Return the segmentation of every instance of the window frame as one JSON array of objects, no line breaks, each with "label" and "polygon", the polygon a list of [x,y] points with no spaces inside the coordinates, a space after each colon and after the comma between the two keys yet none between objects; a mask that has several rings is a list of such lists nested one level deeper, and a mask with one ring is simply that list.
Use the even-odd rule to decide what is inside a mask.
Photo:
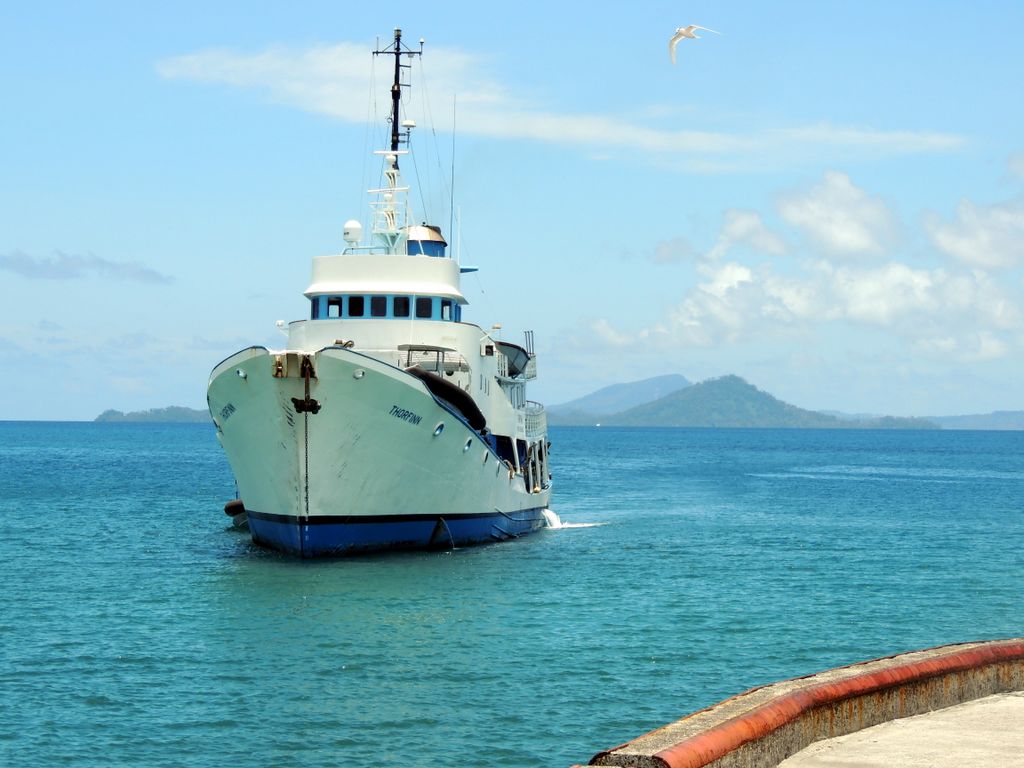
[{"label": "window frame", "polygon": [[[415,319],[434,319],[434,297],[424,296],[417,296],[415,299]],[[421,314],[421,307],[425,301],[430,308],[428,314]]]}]

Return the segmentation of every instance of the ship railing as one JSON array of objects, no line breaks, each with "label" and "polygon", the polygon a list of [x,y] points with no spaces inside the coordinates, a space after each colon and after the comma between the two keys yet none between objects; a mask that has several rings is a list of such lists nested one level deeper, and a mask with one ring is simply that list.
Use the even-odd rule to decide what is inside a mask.
[{"label": "ship railing", "polygon": [[496,374],[499,379],[504,379],[510,381],[536,379],[537,375],[536,360],[535,355],[530,357],[522,372],[514,376],[510,376],[509,371],[509,362],[507,357],[500,353],[496,354],[496,363],[497,369]]},{"label": "ship railing", "polygon": [[524,427],[527,439],[528,440],[543,438],[547,432],[547,425],[546,410],[542,404],[532,401],[526,401],[524,408]]},{"label": "ship railing", "polygon": [[418,367],[429,372],[452,374],[456,372],[471,372],[471,368],[465,357],[451,350],[410,350],[390,348],[375,348],[361,347],[356,351],[400,368]]},{"label": "ship railing", "polygon": [[416,367],[433,372],[451,374],[458,372],[470,372],[469,362],[460,354],[453,352],[440,352],[432,350],[409,350],[402,353],[402,364],[404,368]]},{"label": "ship railing", "polygon": [[527,380],[531,380],[537,377],[536,355],[531,355],[525,368],[524,375]]},{"label": "ship railing", "polygon": [[[373,213],[373,233],[395,233],[400,232],[404,229],[406,222],[406,213],[405,206],[396,200],[378,200],[369,202]],[[409,187],[397,187],[393,189],[369,190],[373,192],[404,193],[408,191]]]},{"label": "ship railing", "polygon": [[[381,348],[360,347],[356,350],[360,353],[400,368],[404,366],[405,357],[405,353],[397,350],[393,347],[385,348]],[[350,346],[339,338],[336,342],[336,346]]]}]

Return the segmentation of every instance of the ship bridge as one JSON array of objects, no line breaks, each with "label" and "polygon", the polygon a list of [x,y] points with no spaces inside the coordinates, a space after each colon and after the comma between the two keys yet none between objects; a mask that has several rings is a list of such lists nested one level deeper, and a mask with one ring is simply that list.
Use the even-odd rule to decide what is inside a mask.
[{"label": "ship bridge", "polygon": [[[409,239],[409,247],[419,250],[415,255],[397,255],[359,252],[313,258],[312,282],[304,293],[311,301],[311,319],[357,319],[362,318],[425,319],[457,321],[461,320],[461,306],[468,304],[459,287],[460,266],[454,261],[443,256],[444,242],[438,233],[437,239]],[[428,227],[414,227],[409,231],[420,229]]]}]

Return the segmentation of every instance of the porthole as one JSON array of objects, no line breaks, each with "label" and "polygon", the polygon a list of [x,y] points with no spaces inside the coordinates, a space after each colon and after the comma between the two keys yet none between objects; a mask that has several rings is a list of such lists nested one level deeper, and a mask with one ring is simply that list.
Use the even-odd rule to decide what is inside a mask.
[{"label": "porthole", "polygon": [[444,422],[437,424],[432,434],[436,437],[442,434],[444,430]]},{"label": "porthole", "polygon": [[466,440],[466,442],[463,449],[464,453],[469,451],[471,447],[472,443],[472,438]]},{"label": "porthole", "polygon": [[364,377],[365,373],[364,369],[356,369],[353,373],[353,378],[358,380]]},{"label": "porthole", "polygon": [[483,463],[486,464],[488,460],[490,455],[486,450],[483,454]]}]

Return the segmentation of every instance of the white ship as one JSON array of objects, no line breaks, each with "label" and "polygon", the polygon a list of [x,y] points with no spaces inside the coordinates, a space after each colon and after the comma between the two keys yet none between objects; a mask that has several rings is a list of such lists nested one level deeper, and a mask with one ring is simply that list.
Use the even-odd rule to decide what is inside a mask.
[{"label": "white ship", "polygon": [[313,258],[309,318],[288,324],[286,348],[249,347],[222,361],[211,373],[207,392],[210,412],[237,483],[239,499],[227,506],[239,521],[244,513],[254,542],[302,557],[331,556],[379,549],[452,547],[514,538],[547,526],[551,487],[545,410],[526,398],[526,383],[537,376],[531,331],[520,345],[500,340],[495,332],[462,320],[466,300],[460,290],[461,265],[447,254],[447,244],[437,226],[413,223],[399,165],[408,148],[408,125],[400,122],[403,58],[421,54],[402,46],[400,30],[395,30],[394,45],[373,53],[394,56],[390,149],[377,152],[384,164],[382,188],[371,190],[371,243],[363,244],[361,223],[346,222],[343,253]]}]

